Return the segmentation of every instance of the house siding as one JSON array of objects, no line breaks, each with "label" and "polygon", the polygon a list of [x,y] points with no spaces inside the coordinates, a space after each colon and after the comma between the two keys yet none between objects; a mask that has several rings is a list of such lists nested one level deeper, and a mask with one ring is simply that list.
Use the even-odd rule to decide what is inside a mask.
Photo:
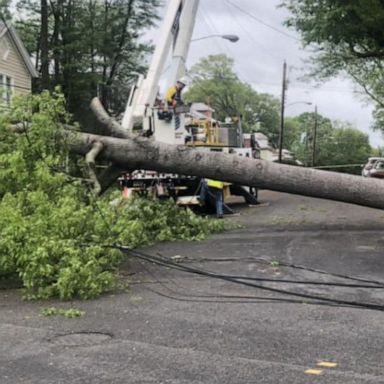
[{"label": "house siding", "polygon": [[16,47],[10,37],[8,32],[3,38],[7,41],[9,49],[9,53],[4,60],[4,52],[0,52],[0,73],[4,75],[8,76],[12,78],[12,94],[25,94],[31,92],[32,79],[30,73],[25,65],[23,60]]}]

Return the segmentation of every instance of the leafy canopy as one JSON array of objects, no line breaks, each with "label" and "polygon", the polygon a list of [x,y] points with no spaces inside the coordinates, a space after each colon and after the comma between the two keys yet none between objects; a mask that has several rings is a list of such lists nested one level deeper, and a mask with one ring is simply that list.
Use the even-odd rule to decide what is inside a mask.
[{"label": "leafy canopy", "polygon": [[383,85],[384,75],[383,63],[384,55],[384,2],[380,0],[358,0],[354,1],[336,0],[285,0],[281,3],[292,13],[286,24],[295,28],[301,35],[305,46],[311,46],[315,51],[311,75],[321,79],[331,77],[339,73],[346,73],[358,84],[362,87],[370,99],[375,102],[376,108],[374,115],[375,119],[374,129],[384,130],[384,89]]}]

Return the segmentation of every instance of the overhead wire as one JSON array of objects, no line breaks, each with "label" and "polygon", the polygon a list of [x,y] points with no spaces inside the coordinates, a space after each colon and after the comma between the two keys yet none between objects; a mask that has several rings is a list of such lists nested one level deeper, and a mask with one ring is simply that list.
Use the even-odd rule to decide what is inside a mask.
[{"label": "overhead wire", "polygon": [[[277,62],[277,61],[280,63],[284,60],[268,50],[253,37],[253,34],[246,30],[244,23],[240,23],[235,13],[232,13],[232,18],[243,32],[244,32],[245,35],[253,45],[257,46],[263,52]],[[249,76],[245,75],[246,76],[242,76],[243,80],[246,84],[248,82]],[[226,1],[224,3],[228,9],[229,5]],[[237,65],[239,70],[243,72],[241,68]],[[246,71],[246,68],[243,69]]]},{"label": "overhead wire", "polygon": [[[204,6],[202,2],[201,4],[198,11],[201,16],[201,18],[208,28],[208,29],[212,31],[212,33],[216,35],[220,35],[219,31],[217,29],[211,19],[209,18],[208,13],[209,12],[204,12]],[[227,51],[223,48],[222,42],[220,40],[214,39],[216,46],[220,47],[219,48],[219,51],[223,52]],[[201,11],[200,9],[201,7]]]},{"label": "overhead wire", "polygon": [[[332,87],[325,87],[317,88],[298,83],[289,82],[289,88],[308,90],[312,92],[328,92],[357,94],[364,94],[364,92],[352,89]],[[225,4],[230,6],[245,14],[254,20],[267,27],[277,32],[297,41],[301,40],[265,22],[248,11],[245,10],[238,5],[229,0],[224,0]],[[246,36],[255,44],[262,49],[267,54],[275,59],[281,60],[276,55],[263,48],[253,37],[251,33],[247,33],[243,24],[239,23],[234,14],[233,18],[240,28],[246,32]],[[201,19],[203,20],[210,30],[216,34],[220,34],[210,18],[208,12],[201,12]],[[271,83],[263,82],[258,80],[254,81],[250,80],[249,76],[243,74],[241,77],[247,82],[256,84],[257,85],[262,85],[281,88],[281,83]],[[224,50],[220,42],[215,41],[221,51],[226,52],[232,48],[228,47]]]},{"label": "overhead wire", "polygon": [[[205,23],[208,27],[211,30],[217,35],[221,35],[221,34],[215,26],[209,15],[209,12],[201,12],[202,18]],[[221,52],[227,52],[229,51],[231,53],[232,57],[236,57],[236,56],[233,51],[233,47],[230,45],[234,43],[229,43],[225,44],[225,49],[224,46],[224,42],[220,40],[216,40],[217,47],[218,45]],[[200,8],[204,9],[204,8],[203,4],[201,4]]]},{"label": "overhead wire", "polygon": [[[363,94],[363,92],[358,91],[351,89],[344,88],[330,87],[324,87],[320,88],[307,86],[303,85],[295,85],[298,83],[295,83],[289,82],[289,87],[299,89],[308,90],[312,92],[331,92],[342,93],[359,94]],[[277,83],[270,83],[257,81],[253,80],[249,80],[252,85],[252,83],[273,87],[281,87],[281,84]]]},{"label": "overhead wire", "polygon": [[[278,57],[267,49],[254,38],[252,33],[249,32],[245,27],[244,23],[240,23],[236,15],[236,14],[231,13],[233,19],[239,27],[240,29],[244,31],[246,37],[254,44],[258,47],[266,54],[275,60],[278,60],[280,64],[283,60],[283,58],[279,57]],[[228,2],[224,2],[228,9],[229,4]]]},{"label": "overhead wire", "polygon": [[281,30],[266,22],[241,7],[237,4],[236,4],[229,0],[224,0],[225,2],[229,4],[233,7],[237,9],[241,12],[245,14],[259,23],[282,35],[298,42],[301,42],[301,39],[285,32],[285,31]]}]

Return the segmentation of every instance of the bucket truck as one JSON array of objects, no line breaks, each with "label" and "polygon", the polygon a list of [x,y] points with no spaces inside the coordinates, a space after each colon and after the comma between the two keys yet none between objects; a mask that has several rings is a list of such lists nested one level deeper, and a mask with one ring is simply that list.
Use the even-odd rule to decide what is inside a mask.
[{"label": "bucket truck", "polygon": [[[136,84],[131,90],[123,117],[122,126],[131,133],[137,132],[158,141],[170,144],[182,144],[201,147],[201,149],[229,152],[233,152],[246,156],[253,156],[250,148],[241,148],[242,134],[239,120],[236,124],[228,122],[220,124],[212,119],[206,117],[194,118],[187,114],[190,107],[185,105],[173,108],[163,103],[159,94],[159,85],[161,77],[164,72],[168,73],[166,80],[168,86],[174,84],[186,74],[186,60],[195,23],[199,0],[170,0],[163,21],[158,40],[146,77],[140,75]],[[131,190],[147,194],[150,186],[158,196],[165,195],[178,196],[192,194],[196,194],[199,183],[198,179],[180,175],[159,174],[155,172],[139,170],[120,179],[122,185],[126,191]],[[256,197],[248,194],[246,198],[249,203],[257,203]],[[171,54],[171,62],[166,71],[166,65]]]}]

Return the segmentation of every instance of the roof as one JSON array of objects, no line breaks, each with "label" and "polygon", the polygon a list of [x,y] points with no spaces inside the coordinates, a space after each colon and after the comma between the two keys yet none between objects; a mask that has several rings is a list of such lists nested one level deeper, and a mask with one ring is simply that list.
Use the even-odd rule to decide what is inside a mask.
[{"label": "roof", "polygon": [[194,102],[196,103],[192,103],[191,107],[194,111],[203,112],[214,112],[214,109],[213,109],[208,105],[204,103],[200,102]]},{"label": "roof", "polygon": [[35,78],[39,76],[25,47],[19,36],[17,32],[12,25],[3,23],[5,22],[0,22],[0,39],[2,39],[6,34],[8,32],[13,43],[20,55],[25,65],[31,76]]}]

